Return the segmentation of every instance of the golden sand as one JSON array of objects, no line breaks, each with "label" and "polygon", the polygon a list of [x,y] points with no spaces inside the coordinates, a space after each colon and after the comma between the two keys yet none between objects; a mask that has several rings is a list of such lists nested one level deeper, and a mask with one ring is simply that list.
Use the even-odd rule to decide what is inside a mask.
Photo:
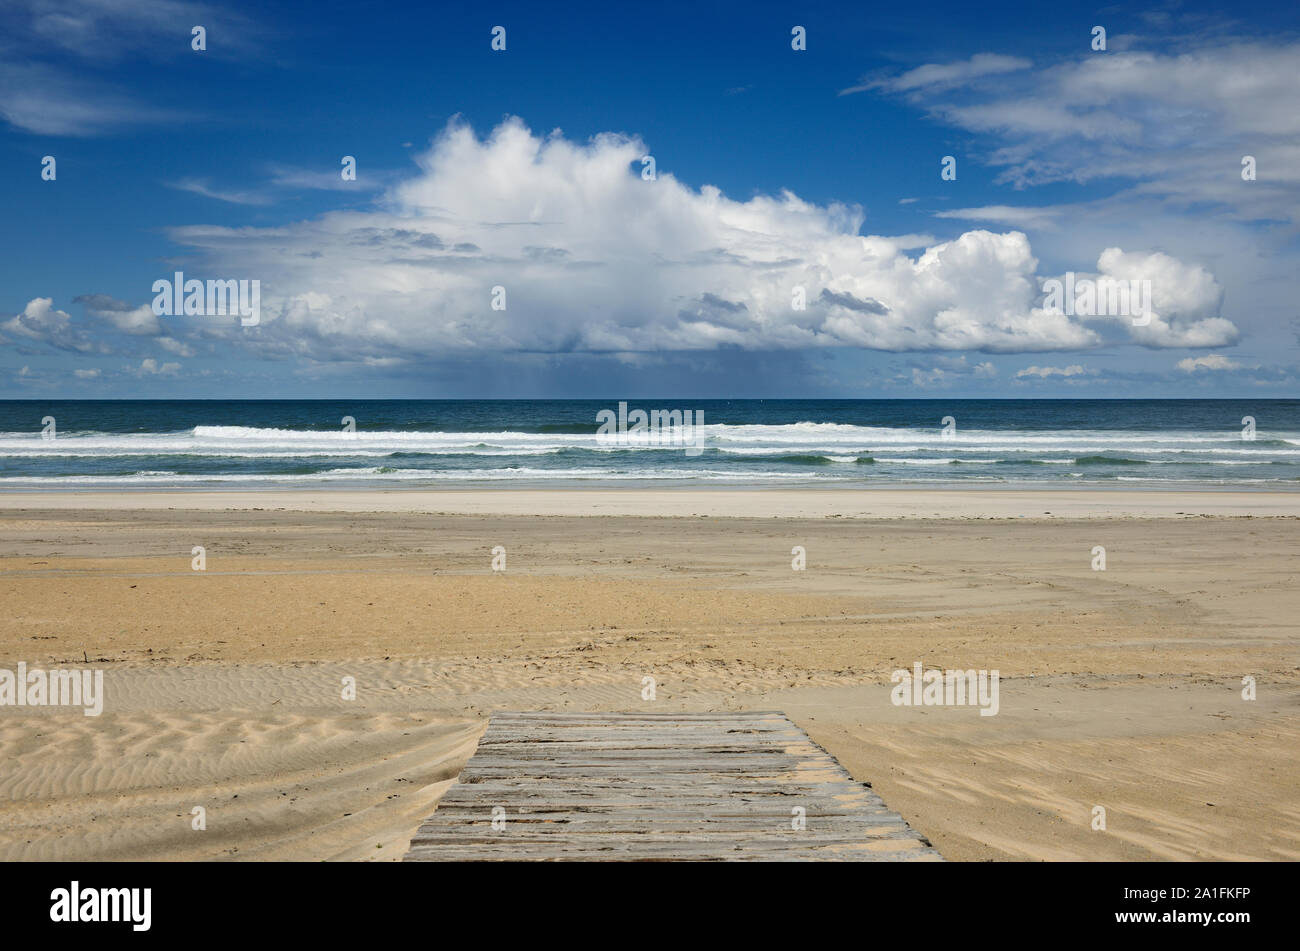
[{"label": "golden sand", "polygon": [[[0,666],[91,666],[105,671],[105,713],[0,707],[0,859],[395,859],[467,758],[491,710],[783,710],[951,859],[1300,859],[1300,678],[1297,528],[1288,495],[1119,493],[1073,493],[939,493],[832,501],[799,493],[675,492],[668,517],[643,514],[657,502],[633,493],[578,493],[495,492],[492,501],[480,493],[441,493],[434,515],[429,494],[116,496],[116,501],[77,495],[0,502]],[[1000,670],[1000,712],[891,704],[890,673],[913,667]],[[506,548],[506,571],[492,572],[492,547]],[[792,547],[806,548],[807,570],[792,571]],[[192,571],[192,547],[206,548],[206,571]],[[1092,570],[1094,546],[1106,547],[1107,570]],[[1244,676],[1256,678],[1257,700],[1242,699]],[[1095,806],[1106,809],[1106,830],[1092,829]],[[644,677],[656,681],[656,700],[642,700]],[[194,830],[193,807],[204,807],[207,829]],[[356,699],[344,699],[345,677],[356,682]]]}]

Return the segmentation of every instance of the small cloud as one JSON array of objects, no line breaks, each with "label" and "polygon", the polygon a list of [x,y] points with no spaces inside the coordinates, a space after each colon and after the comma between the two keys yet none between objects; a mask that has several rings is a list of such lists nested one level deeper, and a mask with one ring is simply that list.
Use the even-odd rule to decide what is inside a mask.
[{"label": "small cloud", "polygon": [[1201,370],[1217,371],[1239,369],[1244,365],[1222,354],[1209,354],[1202,356],[1185,358],[1177,363],[1177,367],[1184,372],[1191,373]]},{"label": "small cloud", "polygon": [[940,356],[931,358],[926,364],[912,366],[911,371],[911,381],[914,386],[925,387],[946,384],[960,377],[970,377],[987,380],[997,377],[999,371],[991,361],[984,361],[974,364],[969,363],[965,354],[955,357]]},{"label": "small cloud", "polygon": [[1040,208],[1002,205],[985,206],[948,210],[934,213],[935,218],[980,221],[1015,227],[1041,227],[1055,225],[1055,219],[1066,210],[1062,208],[1044,207]]},{"label": "small cloud", "polygon": [[96,341],[82,328],[74,324],[70,314],[52,307],[52,298],[35,298],[28,302],[23,312],[0,324],[0,330],[7,334],[46,344],[57,349],[82,353],[108,353],[108,349],[103,343]]},{"label": "small cloud", "polygon": [[162,348],[175,355],[187,358],[195,356],[195,350],[187,344],[172,337],[160,337],[156,341]]},{"label": "small cloud", "polygon": [[135,306],[102,294],[76,296],[73,301],[83,304],[90,315],[111,324],[118,330],[131,335],[152,336],[161,333],[161,327],[156,316],[149,305]]},{"label": "small cloud", "polygon": [[367,169],[358,171],[357,179],[344,181],[341,174],[342,165],[337,169],[323,170],[280,165],[271,166],[272,186],[294,190],[350,191],[379,189],[388,185],[394,176],[391,171]]},{"label": "small cloud", "polygon": [[155,108],[139,102],[101,82],[89,81],[68,71],[34,63],[19,63],[11,61],[12,51],[5,50],[10,61],[0,63],[0,118],[19,130],[43,136],[89,136],[102,134],[123,126],[148,123],[154,124],[184,119],[180,113]]},{"label": "small cloud", "polygon": [[1097,371],[1077,364],[1064,367],[1042,366],[1029,366],[1018,371],[1015,375],[1016,379],[1031,377],[1036,377],[1043,379],[1055,376],[1065,378],[1088,375],[1095,375]]},{"label": "small cloud", "polygon": [[78,369],[73,371],[76,378],[86,380],[98,378],[101,374],[100,368],[92,368],[90,369]]},{"label": "small cloud", "polygon": [[982,77],[1029,69],[1033,65],[1030,60],[998,54],[980,53],[967,60],[944,64],[926,64],[894,77],[871,79],[864,77],[860,84],[840,91],[841,96],[869,90],[880,89],[892,92],[912,92],[945,89],[966,84]]},{"label": "small cloud", "polygon": [[139,376],[157,375],[162,376],[172,376],[177,374],[181,368],[181,363],[169,362],[160,365],[154,358],[145,358],[135,372]]},{"label": "small cloud", "polygon": [[242,205],[261,206],[271,204],[272,200],[269,196],[255,191],[243,190],[220,189],[212,187],[206,179],[187,178],[174,182],[164,183],[167,187],[196,194],[224,202]]}]

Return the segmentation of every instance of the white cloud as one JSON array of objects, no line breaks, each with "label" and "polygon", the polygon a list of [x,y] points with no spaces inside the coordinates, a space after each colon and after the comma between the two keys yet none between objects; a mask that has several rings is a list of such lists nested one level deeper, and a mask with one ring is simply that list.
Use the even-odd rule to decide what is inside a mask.
[{"label": "white cloud", "polygon": [[929,360],[927,365],[913,367],[910,372],[910,382],[917,387],[943,386],[963,377],[972,377],[979,380],[987,380],[995,378],[999,373],[996,367],[990,360],[972,364],[967,361],[967,356],[964,354],[957,357],[940,356]]},{"label": "white cloud", "polygon": [[272,184],[280,188],[300,190],[353,191],[365,191],[382,187],[395,176],[391,170],[378,170],[359,166],[356,179],[344,180],[341,174],[342,166],[331,170],[325,170],[274,164],[271,168]]},{"label": "white cloud", "polygon": [[[850,346],[889,351],[1038,352],[1092,347],[1103,340],[1086,322],[1037,308],[1037,263],[1024,233],[975,230],[940,244],[924,236],[861,236],[862,210],[852,206],[811,204],[788,192],[734,202],[712,186],[692,190],[661,169],[657,181],[643,181],[638,174],[646,146],[637,139],[607,133],[586,144],[533,135],[519,120],[509,120],[482,141],[465,125],[453,124],[419,157],[420,173],[387,192],[381,212],[339,212],[272,229],[201,226],[173,229],[173,238],[195,248],[208,272],[262,281],[262,322],[257,332],[234,337],[266,353],[333,361],[439,355],[469,351],[608,352],[742,348],[761,351]],[[495,286],[505,287],[506,310],[491,308]],[[791,306],[796,286],[805,289],[806,310]],[[1156,333],[1141,342],[1165,346]]]},{"label": "white cloud", "polygon": [[973,56],[968,60],[942,64],[926,64],[908,71],[897,77],[868,80],[865,76],[862,84],[842,90],[840,96],[872,89],[885,89],[896,92],[930,91],[965,84],[983,77],[1024,70],[1032,67],[1032,61],[1022,58],[997,54],[981,53]]},{"label": "white cloud", "polygon": [[71,316],[64,311],[53,308],[52,298],[34,298],[26,305],[23,312],[0,324],[0,332],[20,338],[46,344],[57,349],[83,353],[104,353],[109,352],[106,346],[73,322]]},{"label": "white cloud", "polygon": [[[165,121],[178,117],[177,113],[136,102],[102,82],[91,81],[39,63],[17,63],[0,61],[0,117],[19,129],[40,135],[73,136],[100,134],[123,125]],[[0,56],[6,51],[0,46]]]},{"label": "white cloud", "polygon": [[195,352],[194,348],[183,342],[170,337],[159,337],[156,342],[164,349],[175,355],[187,358],[195,356]]},{"label": "white cloud", "polygon": [[213,23],[218,15],[223,23],[232,18],[206,5],[175,0],[60,0],[56,4],[44,0],[12,0],[13,25],[26,31],[29,37],[70,54],[89,59],[112,61],[136,52],[157,52],[156,47],[180,36],[184,49],[188,49],[190,27],[198,23]]},{"label": "white cloud", "polygon": [[1057,376],[1064,378],[1089,375],[1095,375],[1096,371],[1077,364],[1073,364],[1065,367],[1045,366],[1034,365],[1023,368],[1015,374],[1016,378],[1036,377],[1042,379]]},{"label": "white cloud", "polygon": [[[999,145],[987,153],[987,163],[1004,170],[997,180],[1018,186],[1111,179],[1132,183],[1121,198],[1148,197],[1187,210],[1209,201],[1241,220],[1300,220],[1300,109],[1300,41],[1249,41],[1233,39],[1172,52],[1125,49],[1113,41],[1106,53],[1081,52],[1076,57],[1033,70],[977,71],[971,61],[927,66],[864,87],[899,93],[937,118],[967,131],[989,135]],[[1244,154],[1257,158],[1258,180],[1244,183],[1239,162]],[[921,82],[926,76],[946,77],[944,85]]]},{"label": "white cloud", "polygon": [[174,362],[168,362],[160,365],[154,358],[145,358],[135,372],[138,376],[156,375],[171,376],[176,375],[181,368],[181,364]]},{"label": "white cloud", "polygon": [[66,312],[53,307],[52,298],[35,298],[27,304],[22,313],[0,323],[0,331],[18,340],[42,343],[54,348],[81,353],[108,354],[115,351],[103,334],[105,328],[133,337],[153,337],[158,345],[169,353],[182,357],[193,357],[197,351],[189,344],[170,336],[163,336],[163,328],[149,304],[134,305],[102,294],[82,295],[75,299],[98,324],[77,321]]},{"label": "white cloud", "polygon": [[127,61],[148,63],[191,55],[190,28],[202,24],[213,36],[238,37],[238,42],[213,42],[203,56],[222,58],[258,55],[263,45],[263,30],[245,15],[204,4],[165,0],[8,0],[3,5],[3,27],[0,31],[0,117],[19,129],[40,135],[77,136],[102,134],[124,125],[173,121],[184,117],[180,113],[141,102],[113,85],[100,70]]},{"label": "white cloud", "polygon": [[1200,370],[1207,370],[1216,371],[1242,368],[1242,364],[1224,355],[1218,354],[1209,354],[1202,356],[1185,358],[1177,363],[1178,369],[1190,373]]},{"label": "white cloud", "polygon": [[1133,327],[1131,315],[1117,318],[1136,342],[1152,348],[1204,348],[1230,345],[1237,342],[1240,333],[1232,322],[1218,315],[1223,299],[1223,290],[1211,274],[1202,267],[1186,264],[1162,252],[1140,253],[1113,247],[1104,250],[1098,260],[1098,276],[1119,281],[1150,281],[1152,311],[1149,324]]},{"label": "white cloud", "polygon": [[155,336],[163,331],[149,304],[135,306],[102,294],[78,296],[75,301],[84,305],[88,314],[111,325],[118,330],[129,335],[142,336]]},{"label": "white cloud", "polygon": [[207,179],[186,178],[175,182],[164,183],[167,187],[234,204],[260,206],[270,204],[272,199],[264,193],[246,189],[226,189],[213,187]]},{"label": "white cloud", "polygon": [[1067,211],[1062,207],[1045,207],[993,205],[949,210],[934,213],[936,218],[976,221],[1015,227],[1053,227],[1056,223],[1056,219]]},{"label": "white cloud", "polygon": [[97,368],[92,368],[88,369],[77,369],[73,371],[75,377],[79,379],[88,380],[98,378],[101,374],[101,370]]}]

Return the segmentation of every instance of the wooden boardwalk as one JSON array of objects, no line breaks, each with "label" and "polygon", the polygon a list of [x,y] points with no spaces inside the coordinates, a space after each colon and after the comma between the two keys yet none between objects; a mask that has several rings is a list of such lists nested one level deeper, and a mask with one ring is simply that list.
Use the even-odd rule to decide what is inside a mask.
[{"label": "wooden boardwalk", "polygon": [[676,714],[531,712],[493,714],[474,756],[411,841],[405,861],[526,860],[817,860],[864,861],[939,860],[939,854],[866,786],[856,781],[784,714],[777,712]]}]

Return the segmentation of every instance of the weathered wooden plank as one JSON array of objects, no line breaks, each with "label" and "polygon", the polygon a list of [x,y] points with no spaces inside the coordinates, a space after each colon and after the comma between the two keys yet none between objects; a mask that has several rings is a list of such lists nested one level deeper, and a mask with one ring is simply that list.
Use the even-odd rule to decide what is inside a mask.
[{"label": "weathered wooden plank", "polygon": [[586,712],[578,711],[566,712],[544,711],[498,711],[492,715],[504,722],[514,719],[541,720],[551,720],[562,722],[592,721],[614,723],[633,720],[676,721],[680,720],[705,721],[770,718],[788,720],[782,711],[724,711],[691,713],[677,712],[656,713],[652,712]]},{"label": "weathered wooden plank", "polygon": [[522,852],[554,849],[558,851],[609,850],[634,852],[646,849],[701,851],[710,849],[720,851],[758,851],[843,849],[864,852],[924,852],[929,846],[905,830],[900,833],[870,838],[841,835],[813,837],[791,831],[781,834],[747,831],[742,834],[710,835],[700,832],[653,834],[595,834],[579,836],[541,833],[531,835],[484,832],[425,836],[412,847],[430,851],[442,846],[463,848],[476,845],[494,848],[517,849]]},{"label": "weathered wooden plank", "polygon": [[455,824],[426,826],[412,837],[412,846],[435,839],[485,836],[493,841],[524,842],[539,836],[548,841],[561,833],[568,839],[576,836],[595,837],[614,834],[653,839],[668,835],[679,836],[696,835],[714,838],[732,838],[743,841],[772,837],[804,843],[830,838],[861,842],[889,836],[910,837],[910,829],[900,817],[812,817],[805,827],[794,830],[789,816],[754,816],[748,817],[720,816],[713,820],[685,817],[669,820],[641,820],[608,816],[594,816],[586,820],[560,821],[524,820],[513,816],[497,827],[492,818],[479,818]]},{"label": "weathered wooden plank", "polygon": [[663,747],[651,748],[635,745],[624,748],[598,749],[556,744],[540,744],[530,747],[479,747],[475,757],[512,762],[533,759],[551,760],[584,758],[597,761],[616,762],[620,761],[641,762],[715,759],[722,758],[730,763],[743,764],[757,760],[775,760],[806,761],[826,768],[825,760],[815,748],[768,747],[758,746],[739,748],[711,744],[686,750]]},{"label": "weathered wooden plank", "polygon": [[[561,824],[576,832],[618,827],[634,832],[691,826],[714,831],[764,829],[786,832],[792,829],[792,813],[760,810],[739,814],[731,810],[714,812],[708,811],[630,814],[624,810],[586,811],[534,811],[497,814],[478,809],[444,813],[444,818],[455,818],[457,822],[427,822],[416,835],[424,835],[426,830],[469,830],[498,825],[522,831],[551,831]],[[804,825],[799,831],[820,832],[836,830],[862,836],[888,826],[906,826],[897,814],[884,811],[873,814],[838,814],[823,810],[811,815],[800,814]]]},{"label": "weathered wooden plank", "polygon": [[880,818],[871,825],[857,817],[821,818],[794,829],[789,817],[721,817],[712,822],[696,817],[655,823],[628,820],[610,816],[597,816],[586,822],[522,821],[516,816],[495,826],[491,818],[440,824],[426,824],[412,839],[418,842],[447,839],[463,840],[482,838],[495,842],[522,843],[581,837],[595,839],[616,835],[626,835],[631,839],[663,842],[668,835],[714,840],[785,842],[798,845],[833,840],[860,844],[884,838],[906,838],[910,844],[918,841],[902,817]]},{"label": "weathered wooden plank", "polygon": [[497,770],[506,770],[508,775],[518,775],[519,764],[534,763],[539,775],[566,775],[576,770],[585,770],[587,775],[599,775],[601,771],[610,771],[615,775],[658,774],[662,772],[685,773],[703,772],[730,773],[743,770],[763,773],[801,771],[823,774],[832,772],[826,765],[809,758],[780,755],[718,754],[692,759],[647,753],[643,756],[605,757],[588,754],[516,757],[485,755],[483,760],[473,764],[472,772],[484,775]]},{"label": "weathered wooden plank", "polygon": [[[626,782],[631,782],[642,776],[662,781],[671,778],[679,778],[683,781],[696,781],[711,777],[715,780],[724,780],[730,774],[725,765],[700,764],[696,765],[680,764],[670,768],[636,771],[615,765],[554,765],[528,764],[539,779],[571,779],[583,777],[617,777]],[[750,774],[753,779],[766,781],[797,780],[801,777],[822,776],[826,771],[813,767],[783,766],[773,763],[770,769],[755,770]],[[518,775],[525,765],[521,764],[477,767],[467,766],[462,773],[460,781],[469,783]]]},{"label": "weathered wooden plank", "polygon": [[[657,776],[627,778],[620,776],[591,777],[591,784],[581,788],[571,787],[557,780],[536,778],[502,777],[471,784],[462,783],[447,792],[450,797],[453,793],[473,796],[479,789],[524,794],[531,790],[536,790],[549,797],[559,792],[571,792],[577,795],[661,795],[665,793],[679,794],[683,792],[679,776]],[[793,795],[838,797],[851,794],[836,777],[828,781],[798,781],[789,776],[779,786],[769,780],[752,777],[707,782],[694,777],[690,788],[701,795],[727,795],[734,792],[771,796],[788,796]],[[851,791],[853,795],[871,795],[868,788]]]},{"label": "weathered wooden plank", "polygon": [[406,859],[455,861],[690,860],[890,861],[939,859],[931,845],[780,712],[745,712],[684,714],[507,712],[493,715],[472,760],[413,838]]},{"label": "weathered wooden plank", "polygon": [[774,853],[746,852],[737,851],[721,855],[714,851],[657,853],[639,851],[634,855],[611,852],[580,852],[536,854],[506,851],[492,852],[478,846],[460,850],[444,847],[433,850],[422,850],[410,852],[405,861],[476,862],[546,862],[565,863],[601,861],[636,862],[736,862],[759,863],[851,862],[872,861],[890,862],[903,861],[941,861],[937,854],[915,855],[902,853],[884,854],[845,851],[807,852],[786,851]]},{"label": "weathered wooden plank", "polygon": [[487,733],[482,736],[484,748],[506,751],[536,748],[556,749],[575,748],[633,748],[643,744],[650,748],[661,747],[691,750],[703,745],[749,749],[777,749],[784,745],[804,747],[807,739],[794,734],[728,734],[717,731],[700,731],[666,727],[651,731],[602,731],[599,737],[589,734],[581,737],[561,734],[551,736],[541,732],[533,734],[522,733],[502,736]]},{"label": "weathered wooden plank", "polygon": [[515,847],[500,844],[448,845],[444,844],[414,849],[405,857],[407,861],[821,861],[942,861],[941,857],[932,848],[885,849],[866,846],[840,845],[800,848],[784,844],[768,848],[722,848],[710,843],[699,845],[640,843],[624,848],[594,848],[586,843],[559,843],[533,847]]},{"label": "weathered wooden plank", "polygon": [[[582,800],[571,796],[559,796],[549,799],[515,799],[507,816],[595,815],[616,814],[633,817],[648,816],[665,816],[669,817],[706,814],[712,816],[789,815],[790,807],[778,813],[771,798],[743,797],[673,798],[668,804],[661,798],[627,798],[619,800],[599,799]],[[896,816],[881,801],[850,803],[846,809],[844,801],[818,800],[808,797],[797,800],[808,818],[819,816]],[[438,805],[439,812],[458,811],[464,816],[489,814],[496,798],[473,800],[443,800]]]},{"label": "weathered wooden plank", "polygon": [[[457,794],[472,795],[477,787],[505,791],[512,788],[522,794],[530,790],[538,790],[549,796],[562,791],[580,795],[623,794],[656,796],[682,793],[680,778],[676,776],[659,776],[627,778],[620,776],[592,777],[592,785],[579,788],[566,786],[556,780],[526,779],[503,777],[472,784],[463,783],[453,789]],[[821,782],[799,782],[789,777],[780,785],[757,777],[707,782],[694,777],[690,788],[701,794],[726,796],[732,793],[786,797],[793,795],[837,797],[851,795],[839,781]],[[869,790],[853,790],[853,795],[868,795]]]}]

